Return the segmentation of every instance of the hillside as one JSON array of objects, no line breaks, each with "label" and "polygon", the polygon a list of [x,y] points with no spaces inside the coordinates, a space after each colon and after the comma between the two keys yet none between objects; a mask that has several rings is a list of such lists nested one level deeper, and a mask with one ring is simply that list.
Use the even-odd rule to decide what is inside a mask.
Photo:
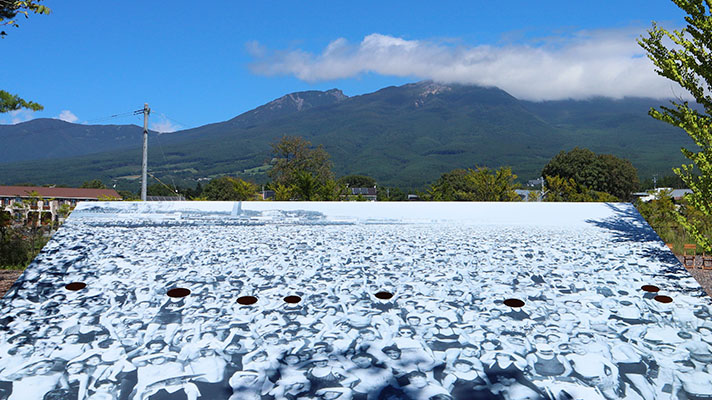
[{"label": "hillside", "polygon": [[[662,104],[660,100],[643,99],[564,101],[535,103],[521,101],[497,88],[419,82],[398,87],[389,87],[365,95],[349,97],[337,90],[292,93],[227,121],[169,134],[153,135],[149,149],[150,169],[154,175],[181,184],[195,184],[196,179],[226,174],[238,175],[258,182],[265,181],[264,167],[269,161],[270,143],[285,135],[301,135],[316,144],[323,144],[332,157],[337,175],[357,173],[374,176],[381,184],[417,187],[431,182],[443,172],[460,167],[487,166],[492,167],[511,166],[522,179],[536,178],[545,163],[558,151],[580,146],[630,159],[644,178],[654,173],[665,175],[683,160],[678,148],[691,143],[683,132],[654,120],[647,115],[647,109]],[[3,165],[2,183],[22,182],[75,184],[96,177],[108,181],[115,180],[121,187],[136,185],[133,180],[140,170],[140,139],[133,148],[121,147],[52,160],[17,162]],[[0,125],[0,138],[10,139]]]}]

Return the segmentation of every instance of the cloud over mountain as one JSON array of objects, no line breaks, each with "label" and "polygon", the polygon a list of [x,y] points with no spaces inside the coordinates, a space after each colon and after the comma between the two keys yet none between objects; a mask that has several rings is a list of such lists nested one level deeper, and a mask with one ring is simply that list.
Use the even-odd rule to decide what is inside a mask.
[{"label": "cloud over mountain", "polygon": [[653,66],[635,41],[645,29],[581,31],[566,37],[547,38],[531,44],[485,45],[470,46],[449,42],[429,40],[412,40],[376,33],[366,36],[360,43],[354,44],[341,37],[333,41],[318,55],[300,49],[285,51],[267,49],[258,43],[249,43],[248,48],[254,59],[251,67],[253,72],[262,75],[291,75],[308,82],[315,82],[355,77],[365,73],[433,80],[445,83],[460,83],[499,87],[519,98],[529,100],[583,99],[598,96],[617,98],[632,96],[667,98],[685,95],[681,89],[655,73]]},{"label": "cloud over mountain", "polygon": [[66,122],[74,123],[78,121],[78,117],[73,113],[69,110],[64,110],[59,114],[58,119],[59,119]]},{"label": "cloud over mountain", "polygon": [[156,117],[157,121],[151,122],[150,129],[160,133],[171,133],[179,130],[183,128],[181,125],[171,122],[166,116],[162,114],[158,114]]}]

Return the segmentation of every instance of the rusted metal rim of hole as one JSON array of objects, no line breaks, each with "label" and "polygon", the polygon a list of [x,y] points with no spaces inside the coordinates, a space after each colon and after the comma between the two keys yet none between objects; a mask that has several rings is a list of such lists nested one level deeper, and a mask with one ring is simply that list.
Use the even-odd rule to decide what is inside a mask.
[{"label": "rusted metal rim of hole", "polygon": [[65,284],[65,289],[72,291],[77,291],[85,288],[86,287],[86,283],[82,282],[72,282],[66,285]]},{"label": "rusted metal rim of hole", "polygon": [[237,298],[237,303],[243,305],[251,305],[256,303],[257,302],[257,298],[253,296],[242,296]]},{"label": "rusted metal rim of hole", "polygon": [[185,288],[175,288],[167,291],[167,296],[175,298],[179,298],[188,296],[191,292],[189,289]]},{"label": "rusted metal rim of hole", "polygon": [[503,301],[504,304],[510,307],[517,308],[523,307],[525,305],[524,301],[523,301],[519,299],[511,298]]},{"label": "rusted metal rim of hole", "polygon": [[393,294],[389,292],[385,291],[380,291],[376,293],[375,292],[375,297],[379,299],[388,300],[392,298],[393,296]]},{"label": "rusted metal rim of hole", "polygon": [[293,295],[288,296],[284,297],[284,301],[287,303],[294,304],[298,303],[302,300],[301,299],[299,296]]},{"label": "rusted metal rim of hole", "polygon": [[644,285],[640,288],[644,291],[648,292],[655,293],[659,292],[660,288],[654,285]]},{"label": "rusted metal rim of hole", "polygon": [[674,300],[671,297],[662,295],[658,295],[654,297],[654,301],[655,300],[661,303],[670,303]]}]

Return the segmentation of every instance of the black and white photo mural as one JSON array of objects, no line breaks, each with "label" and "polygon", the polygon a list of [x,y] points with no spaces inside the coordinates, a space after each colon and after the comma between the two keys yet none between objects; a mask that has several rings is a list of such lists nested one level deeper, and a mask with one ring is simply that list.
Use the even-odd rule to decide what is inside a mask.
[{"label": "black and white photo mural", "polygon": [[0,332],[0,399],[18,400],[313,399],[365,400],[580,399],[712,399],[712,301],[630,204],[577,203],[413,203],[185,202],[159,203],[81,203],[3,299]]}]

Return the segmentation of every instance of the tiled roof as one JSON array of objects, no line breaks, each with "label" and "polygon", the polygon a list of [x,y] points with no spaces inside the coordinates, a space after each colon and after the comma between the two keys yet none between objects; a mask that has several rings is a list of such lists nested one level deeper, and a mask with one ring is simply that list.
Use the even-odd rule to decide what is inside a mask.
[{"label": "tiled roof", "polygon": [[35,192],[40,197],[49,199],[54,198],[85,199],[116,198],[121,199],[121,197],[114,189],[100,189],[78,188],[43,187],[29,186],[0,186],[0,197],[30,197],[31,193]]}]

